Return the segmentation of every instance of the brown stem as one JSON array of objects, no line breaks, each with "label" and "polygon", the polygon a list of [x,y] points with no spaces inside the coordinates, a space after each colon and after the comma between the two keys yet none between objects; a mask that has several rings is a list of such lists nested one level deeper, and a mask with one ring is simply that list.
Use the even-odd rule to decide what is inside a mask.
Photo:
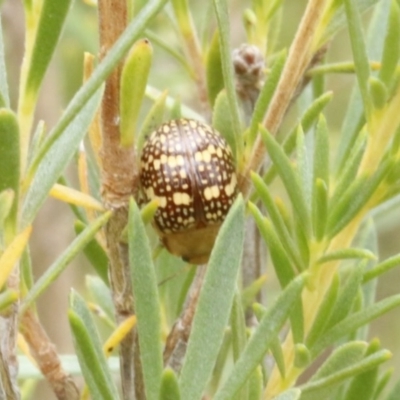
[{"label": "brown stem", "polygon": [[[276,134],[277,131],[296,91],[302,79],[313,56],[313,44],[314,34],[318,26],[320,18],[324,9],[324,5],[325,1],[317,0],[309,0],[308,4],[293,42],[277,88],[272,99],[271,103],[264,121],[264,125],[272,134]],[[266,151],[265,147],[260,136],[258,136],[255,143],[250,159],[246,166],[240,181],[241,192],[247,197],[251,187],[250,176],[250,172],[259,170],[264,160]]]},{"label": "brown stem", "polygon": [[164,352],[164,364],[172,368],[178,374],[182,366],[182,362],[186,353],[187,344],[191,330],[193,320],[207,266],[205,264],[197,267],[196,274],[182,312],[181,315],[172,328],[166,341]]},{"label": "brown stem", "polygon": [[40,370],[46,378],[59,400],[79,400],[79,391],[71,376],[66,373],[63,368],[55,347],[53,343],[49,339],[45,331],[31,310],[29,310],[22,315],[20,323],[21,325],[21,331],[30,348],[31,353],[37,363]]},{"label": "brown stem", "polygon": [[[138,176],[136,166],[135,153],[133,148],[121,148],[120,143],[119,121],[120,117],[119,108],[121,62],[109,77],[106,82],[101,110],[102,146],[101,152],[102,176],[102,197],[106,207],[115,211],[106,228],[106,238],[110,262],[110,281],[117,322],[118,324],[134,313],[131,282],[126,245],[121,242],[121,234],[127,223],[129,197],[136,192]],[[105,55],[124,30],[127,24],[127,0],[99,0],[99,22],[101,53],[101,58]],[[133,370],[140,367],[134,359],[140,359],[134,348],[134,331],[125,337],[120,346],[120,362],[123,399],[144,399],[143,385],[140,381],[142,374]],[[135,386],[137,389],[135,398]]]}]

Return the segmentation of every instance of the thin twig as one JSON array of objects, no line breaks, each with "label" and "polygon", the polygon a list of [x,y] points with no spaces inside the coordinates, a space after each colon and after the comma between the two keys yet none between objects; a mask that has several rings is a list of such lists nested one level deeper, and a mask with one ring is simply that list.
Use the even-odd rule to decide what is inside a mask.
[{"label": "thin twig", "polygon": [[164,364],[172,368],[176,372],[180,371],[184,357],[186,353],[187,344],[190,334],[193,320],[196,308],[203,282],[207,266],[205,265],[197,266],[197,271],[191,286],[183,311],[171,330],[167,339],[164,351]]},{"label": "thin twig", "polygon": [[20,323],[21,325],[21,331],[30,348],[31,353],[37,363],[38,367],[49,383],[56,395],[58,400],[79,400],[79,391],[71,376],[65,372],[63,368],[54,344],[49,339],[45,331],[31,310],[29,310],[22,315]]},{"label": "thin twig", "polygon": [[[109,77],[106,82],[101,112],[102,120],[102,148],[101,152],[102,176],[102,195],[105,206],[115,211],[105,230],[110,263],[110,280],[114,305],[118,324],[133,314],[133,300],[129,266],[127,259],[127,249],[125,244],[121,243],[121,234],[126,225],[128,213],[127,208],[130,196],[134,193],[134,189],[137,185],[137,171],[135,165],[135,153],[133,148],[124,148],[120,146],[119,115],[120,77],[122,64],[121,62]],[[127,24],[127,0],[99,0],[99,20],[101,56],[103,58],[122,33]],[[134,374],[134,358],[139,358],[138,354],[134,354],[134,333],[130,332],[120,344],[120,362],[123,398],[127,400],[138,399],[144,399],[143,385],[133,380],[141,378],[141,373]],[[135,386],[138,390],[135,395]]]}]

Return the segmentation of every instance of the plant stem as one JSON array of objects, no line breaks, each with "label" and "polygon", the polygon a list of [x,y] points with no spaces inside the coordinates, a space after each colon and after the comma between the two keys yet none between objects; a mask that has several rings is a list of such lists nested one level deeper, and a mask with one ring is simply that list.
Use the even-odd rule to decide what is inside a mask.
[{"label": "plant stem", "polygon": [[[271,101],[271,103],[263,123],[272,135],[276,133],[289,106],[298,86],[301,81],[312,58],[315,50],[313,47],[315,39],[314,35],[318,27],[321,16],[324,10],[325,0],[309,0],[308,4],[293,42],[277,88]],[[259,135],[256,140],[249,160],[243,172],[239,185],[244,196],[248,197],[251,187],[250,172],[259,170],[265,158],[266,150],[260,135]]]},{"label": "plant stem", "polygon": [[37,363],[40,370],[50,384],[56,395],[58,400],[79,400],[79,391],[71,377],[63,369],[54,344],[49,339],[45,331],[30,309],[21,316],[21,330],[30,348],[32,355]]},{"label": "plant stem", "polygon": [[[137,186],[137,173],[135,165],[135,153],[133,148],[121,148],[120,143],[119,117],[120,79],[122,64],[121,61],[107,79],[101,108],[102,136],[101,162],[102,166],[102,196],[106,207],[112,209],[114,212],[105,230],[110,263],[110,280],[116,315],[117,324],[134,314],[133,305],[133,298],[127,252],[127,246],[121,242],[121,234],[127,223],[129,197],[133,195],[134,190]],[[99,0],[99,22],[101,53],[101,59],[105,56],[124,30],[127,24],[127,0]],[[134,366],[138,366],[134,359],[139,360],[139,354],[134,354],[134,332],[132,331],[125,337],[120,346],[120,364],[123,398],[127,400],[136,399],[144,399],[143,385],[141,381],[141,372],[134,373]]]}]

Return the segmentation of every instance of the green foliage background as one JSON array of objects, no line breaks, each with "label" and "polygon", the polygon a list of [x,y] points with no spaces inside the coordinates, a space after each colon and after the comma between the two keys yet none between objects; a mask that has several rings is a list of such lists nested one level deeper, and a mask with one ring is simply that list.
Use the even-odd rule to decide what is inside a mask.
[{"label": "green foliage background", "polygon": [[[98,53],[97,20],[97,10],[80,0],[76,0],[68,17],[63,36],[47,73],[40,93],[36,119],[44,119],[49,131],[58,119],[71,98],[81,85],[82,77],[83,51]],[[55,283],[38,300],[38,309],[49,336],[55,342],[60,353],[70,353],[74,351],[67,317],[68,294],[72,286],[80,292],[85,292],[85,274],[94,272],[83,256],[79,256]],[[48,199],[34,224],[34,235],[31,240],[31,250],[35,277],[39,277],[75,237],[74,226],[75,218],[68,206],[53,199]],[[168,87],[170,96],[179,99],[199,112],[199,106],[195,84],[189,79],[186,69],[154,42],[154,57],[149,82],[153,86],[162,90]],[[12,0],[5,0],[2,5],[7,67],[12,108],[16,109],[18,90],[18,75],[23,53],[23,15],[21,3]],[[334,96],[325,113],[330,133],[333,137],[333,150],[338,144],[338,132],[345,114],[352,84],[356,81],[355,73],[327,75],[327,89],[333,91]],[[399,252],[399,204],[373,214],[377,229],[380,261]],[[383,347],[391,350],[394,356],[386,365],[391,364],[396,371],[400,370],[400,309],[395,309],[372,323],[369,338],[379,337]],[[279,48],[289,46],[305,5],[306,1],[285,1],[282,19],[283,28],[278,37]],[[334,38],[326,58],[330,63],[352,60],[350,43],[347,31],[343,30]],[[231,39],[234,48],[240,45],[245,39],[241,18],[245,2],[237,0],[228,3],[231,14]],[[395,269],[383,275],[378,284],[377,300],[398,293],[399,270]],[[167,42],[178,45],[178,40],[163,17],[158,17],[151,27]],[[268,299],[276,298],[280,290],[273,268],[269,268],[265,290]],[[287,117],[281,131],[289,130],[302,112],[302,97]],[[207,10],[196,2],[193,6],[196,23],[201,26],[205,19]],[[42,382],[33,398],[51,399],[53,395]],[[66,174],[72,184],[77,183],[77,171],[72,162]],[[141,118],[143,119],[151,104],[150,100],[145,100]],[[286,195],[278,183],[271,186],[277,194]],[[367,26],[371,17],[371,11],[363,15],[363,23]]]}]

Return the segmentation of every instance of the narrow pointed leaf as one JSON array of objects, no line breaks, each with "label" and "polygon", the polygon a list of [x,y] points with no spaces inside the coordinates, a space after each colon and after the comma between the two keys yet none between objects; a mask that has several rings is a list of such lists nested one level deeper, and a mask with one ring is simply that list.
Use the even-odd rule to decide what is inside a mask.
[{"label": "narrow pointed leaf", "polygon": [[261,366],[258,366],[254,371],[251,376],[249,382],[249,387],[248,400],[260,400],[262,395],[263,389],[263,378]]},{"label": "narrow pointed leaf", "polygon": [[161,383],[160,393],[159,400],[179,400],[181,399],[178,382],[177,378],[173,370],[168,368],[163,371]]},{"label": "narrow pointed leaf", "polygon": [[365,175],[358,178],[354,182],[348,189],[335,207],[333,207],[328,220],[328,233],[331,238],[341,231],[357,214],[366,204],[385,177],[391,169],[393,165],[392,161],[384,160],[375,172],[370,176]]},{"label": "narrow pointed leaf", "polygon": [[355,259],[359,258],[363,259],[376,260],[375,254],[370,251],[365,249],[355,248],[346,248],[348,249],[343,249],[328,253],[323,256],[319,258],[317,262],[321,264],[335,260]]},{"label": "narrow pointed leaf", "polygon": [[40,87],[62,31],[64,23],[73,0],[68,0],[60,2],[49,0],[44,0],[35,39],[27,77],[26,87],[26,91],[32,93],[36,94]]},{"label": "narrow pointed leaf", "polygon": [[278,55],[274,63],[266,81],[263,87],[260,92],[259,96],[256,103],[250,124],[250,129],[248,137],[249,138],[248,143],[251,146],[254,142],[258,132],[259,126],[262,122],[269,104],[271,100],[276,88],[280,78],[286,58],[286,51],[281,51]]},{"label": "narrow pointed leaf", "polygon": [[324,181],[329,188],[329,168],[330,170],[329,161],[329,133],[326,121],[322,113],[319,118],[315,133],[315,139],[314,162],[314,173],[313,175],[314,179],[320,179]]},{"label": "narrow pointed leaf", "polygon": [[231,120],[229,105],[226,90],[222,90],[218,95],[215,100],[213,112],[212,126],[223,136],[231,148],[234,155],[236,156],[236,147],[235,130],[232,124],[232,118]]},{"label": "narrow pointed leaf", "polygon": [[294,304],[298,299],[305,282],[305,276],[301,275],[292,281],[282,292],[270,308],[266,312],[247,344],[239,359],[234,366],[232,371],[216,394],[213,400],[230,400],[246,381],[263,358],[266,352],[282,326]]},{"label": "narrow pointed leaf", "polygon": [[219,33],[217,29],[212,38],[208,52],[207,56],[206,65],[206,77],[208,97],[210,103],[213,108],[216,99],[218,95],[224,87],[221,57],[220,48],[220,42]]},{"label": "narrow pointed leaf", "polygon": [[226,326],[228,322],[236,285],[243,250],[244,232],[244,201],[240,195],[230,210],[221,228],[212,252],[194,318],[186,355],[179,380],[181,395],[183,399],[201,399],[203,391],[209,380],[222,343]]},{"label": "narrow pointed leaf", "polygon": [[168,92],[164,91],[155,101],[149,112],[147,114],[141,126],[141,129],[138,135],[137,140],[137,147],[139,151],[141,150],[145,141],[152,132],[156,130],[160,126],[163,121],[166,107],[166,101]]},{"label": "narrow pointed leaf", "polygon": [[140,350],[140,354],[147,399],[152,400],[158,399],[160,388],[162,371],[163,367],[161,341],[161,319],[158,296],[157,281],[152,258],[151,251],[146,232],[138,207],[132,199],[130,205],[130,213],[128,226],[129,238],[129,260],[132,273],[132,283],[135,309]]},{"label": "narrow pointed leaf", "polygon": [[99,336],[89,311],[84,301],[76,292],[72,291],[70,297],[70,309],[68,315],[74,341],[74,344],[82,370],[83,375],[91,393],[92,397],[101,400],[116,400],[120,398],[117,389],[109,371],[106,358],[103,352]]},{"label": "narrow pointed leaf", "polygon": [[381,65],[382,65],[379,73],[379,77],[382,82],[389,88],[391,83],[392,78],[397,66],[400,54],[400,9],[396,0],[392,0],[391,5],[388,23],[387,33],[386,35]]},{"label": "narrow pointed leaf", "polygon": [[21,305],[21,314],[28,309],[31,305],[43,292],[50,284],[56,280],[80,251],[92,240],[95,235],[107,221],[108,221],[112,214],[110,211],[101,216],[92,223],[76,238],[61,255],[43,274],[36,282],[23,301]]},{"label": "narrow pointed leaf", "polygon": [[102,91],[97,91],[87,104],[78,113],[75,118],[67,128],[63,131],[61,136],[54,142],[38,165],[26,196],[22,213],[22,219],[24,225],[31,223],[47,197],[50,190],[59,178],[74,155],[88,128],[94,116],[100,102]]},{"label": "narrow pointed leaf", "polygon": [[0,176],[0,193],[7,189],[12,189],[14,193],[14,202],[15,206],[18,198],[20,174],[20,161],[19,138],[19,129],[17,120],[15,115],[10,109],[0,109],[0,171],[3,171]]},{"label": "narrow pointed leaf", "polygon": [[292,203],[293,209],[299,220],[303,229],[306,234],[309,232],[310,222],[308,210],[305,199],[305,195],[302,189],[298,178],[291,164],[289,159],[284,152],[282,148],[276,141],[272,135],[263,128],[261,128],[261,133],[270,157],[277,169]]},{"label": "narrow pointed leaf", "polygon": [[365,45],[360,15],[359,11],[356,4],[353,0],[344,0],[345,10],[348,23],[348,26],[353,55],[355,63],[357,78],[363,102],[367,120],[370,118],[372,110],[372,105],[368,87],[368,82],[370,74],[370,70],[367,53]]},{"label": "narrow pointed leaf", "polygon": [[214,0],[213,2],[218,25],[220,45],[220,50],[223,76],[225,89],[226,89],[232,124],[235,133],[236,147],[240,154],[242,149],[242,145],[240,136],[241,128],[239,109],[235,89],[233,65],[231,57],[230,35],[228,6],[226,0]]},{"label": "narrow pointed leaf", "polygon": [[[329,394],[335,386],[356,375],[370,370],[375,368],[384,362],[385,362],[391,358],[391,354],[386,350],[382,350],[367,357],[351,366],[338,371],[326,377],[311,382],[300,387],[304,396],[304,400],[315,398],[320,399],[325,397],[321,396],[321,391],[329,390]],[[309,397],[309,393],[312,396],[318,396],[316,397]]]},{"label": "narrow pointed leaf", "polygon": [[[312,127],[314,125],[320,114],[333,97],[332,92],[327,92],[322,95],[313,101],[312,103],[306,110],[302,116],[299,123],[288,135],[283,142],[283,146],[284,152],[288,155],[292,154],[293,150],[295,149],[296,143],[296,136],[300,125],[306,134]],[[276,174],[276,169],[273,164],[269,169],[265,175],[264,180],[268,183],[272,181]]]},{"label": "narrow pointed leaf", "polygon": [[269,189],[260,176],[252,171],[251,178],[255,188],[260,198],[267,210],[270,218],[278,235],[282,245],[287,253],[290,257],[293,263],[301,270],[303,269],[302,261],[299,253],[296,247],[296,245],[287,228],[280,211],[272,197]]},{"label": "narrow pointed leaf", "polygon": [[313,227],[315,238],[320,242],[323,238],[325,233],[328,215],[328,188],[325,182],[322,179],[318,178],[315,181],[313,189],[312,209]]},{"label": "narrow pointed leaf", "polygon": [[125,147],[131,147],[135,140],[138,119],[145,92],[147,81],[151,66],[153,49],[148,39],[142,39],[135,44],[127,57],[122,68],[120,85],[121,89],[120,94],[120,125],[121,145]]},{"label": "narrow pointed leaf", "polygon": [[373,304],[370,306],[357,312],[351,314],[343,320],[333,327],[325,332],[324,335],[319,338],[311,349],[312,354],[315,355],[319,354],[325,348],[347,335],[353,332],[357,329],[382,315],[400,305],[400,295],[395,295]]},{"label": "narrow pointed leaf", "polygon": [[344,285],[340,288],[336,302],[331,315],[328,322],[327,326],[328,328],[332,327],[339,322],[345,318],[349,313],[352,307],[358,293],[363,274],[365,268],[366,262],[360,262],[354,266]]},{"label": "narrow pointed leaf", "polygon": [[269,249],[275,271],[281,286],[283,288],[294,278],[295,274],[290,261],[278,238],[274,228],[269,220],[262,215],[258,209],[253,203],[249,203],[249,209],[253,216],[260,232]]},{"label": "narrow pointed leaf", "polygon": [[388,92],[386,87],[384,83],[379,79],[371,76],[369,79],[368,84],[370,94],[371,98],[373,104],[376,109],[382,109],[386,103],[386,102],[388,98]]},{"label": "narrow pointed leaf", "polygon": [[[109,284],[108,275],[108,264],[109,262],[107,254],[96,238],[93,238],[83,249],[85,255],[88,259],[99,276],[107,285]],[[87,226],[87,225],[82,222],[78,220],[75,223],[75,231],[78,235],[82,233]]]},{"label": "narrow pointed leaf", "polygon": [[384,261],[378,264],[369,270],[365,272],[363,280],[364,284],[365,283],[396,267],[400,265],[400,255],[396,255],[396,256],[391,257]]},{"label": "narrow pointed leaf", "polygon": [[[372,400],[374,397],[375,387],[377,382],[378,374],[378,366],[363,373],[359,374],[353,378],[348,388],[344,397],[344,400],[357,400],[361,398],[364,400]],[[374,353],[379,351],[380,349],[379,341],[375,340],[377,341],[372,341],[367,350],[366,355],[374,354]]]},{"label": "narrow pointed leaf", "polygon": [[330,317],[335,306],[338,294],[339,288],[339,278],[336,273],[332,280],[331,285],[328,290],[323,299],[313,323],[313,324],[307,336],[306,341],[307,348],[311,348],[315,342],[321,335],[324,331],[328,323]]}]

